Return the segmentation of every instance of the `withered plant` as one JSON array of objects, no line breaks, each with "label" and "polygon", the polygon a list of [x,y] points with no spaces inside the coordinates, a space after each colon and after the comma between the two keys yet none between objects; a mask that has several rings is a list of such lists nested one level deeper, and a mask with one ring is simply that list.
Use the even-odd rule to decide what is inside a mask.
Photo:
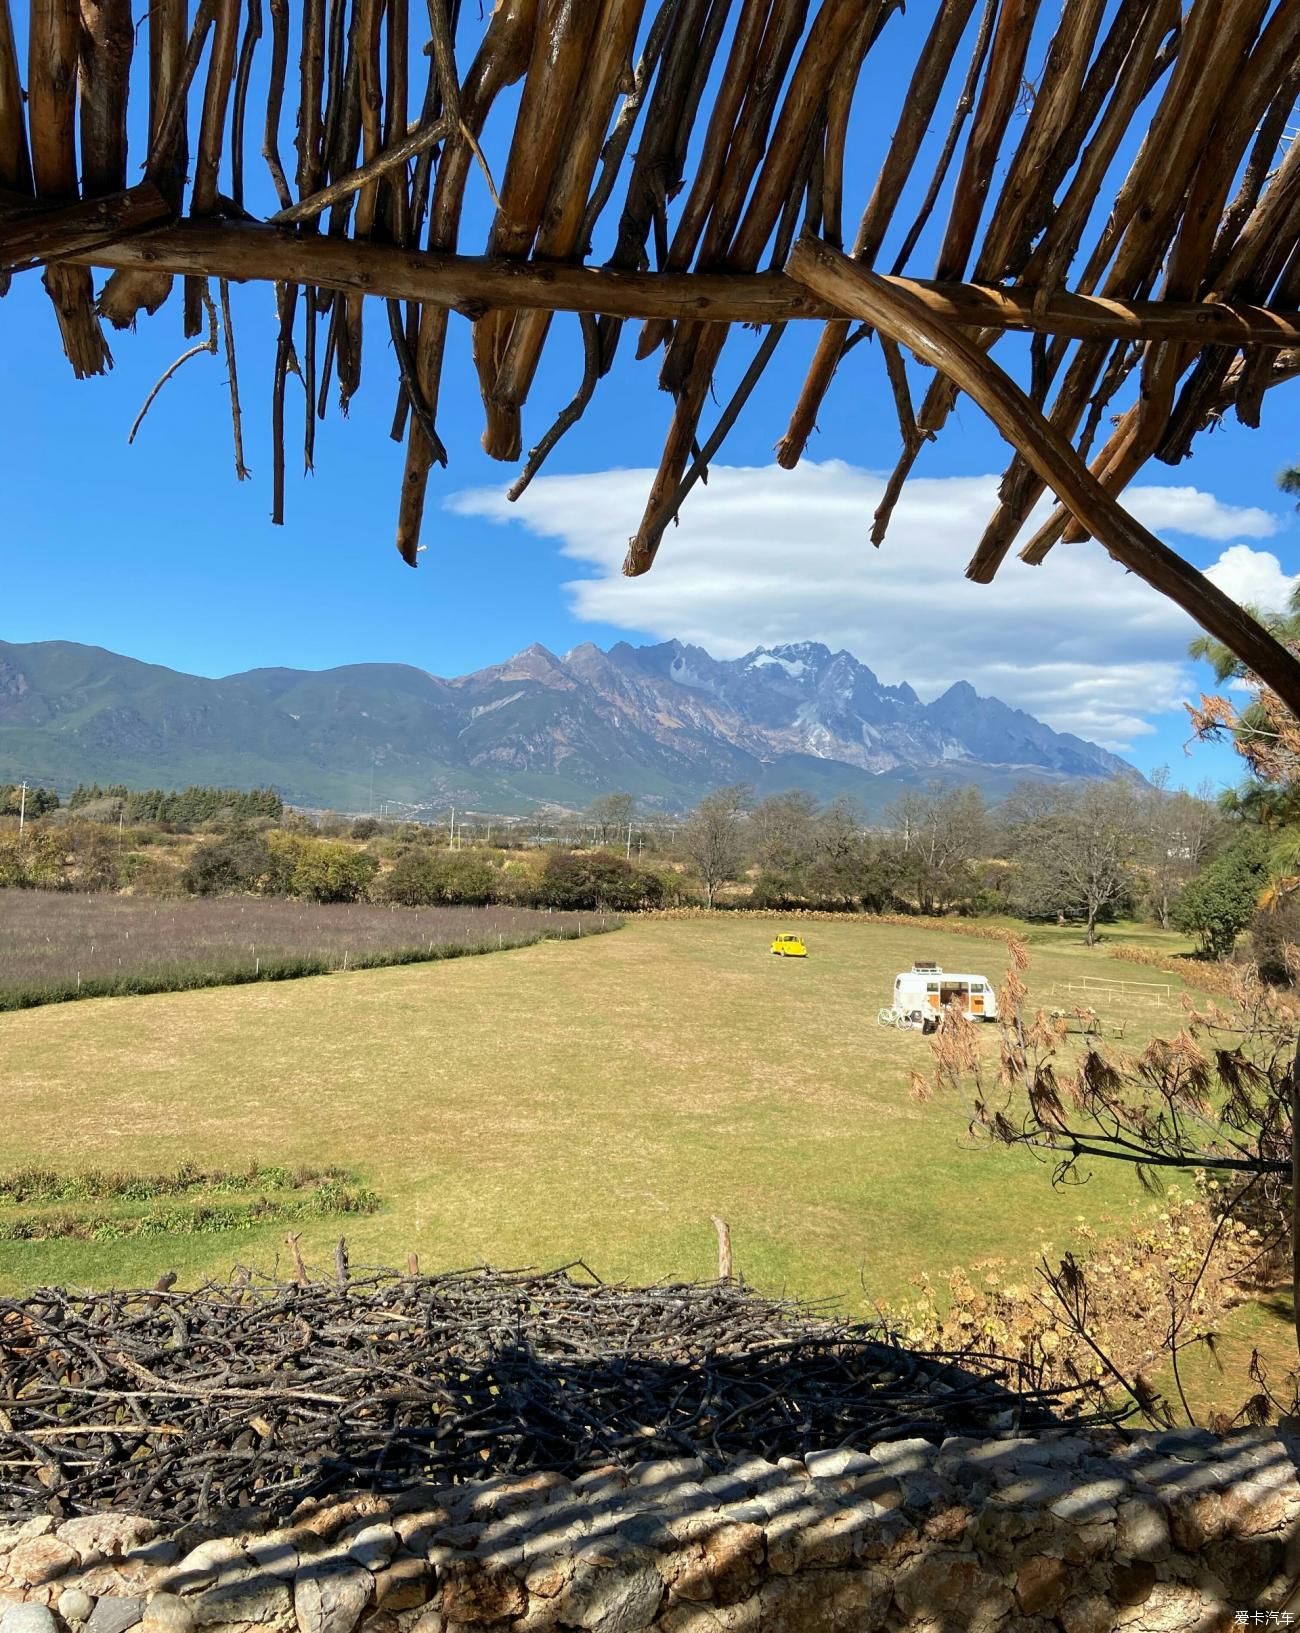
[{"label": "withered plant", "polygon": [[[1294,1287],[1300,1280],[1293,1180],[1297,1123],[1296,1008],[1289,994],[1266,986],[1249,966],[1227,970],[1224,999],[1187,1000],[1181,1029],[1135,1052],[1089,1037],[1077,1059],[1066,1053],[1068,1018],[1031,1006],[1025,982],[1027,949],[1012,938],[1009,974],[1000,992],[997,1053],[982,1047],[982,1029],[955,1009],[947,1010],[933,1040],[934,1076],[913,1075],[913,1094],[926,1099],[936,1090],[969,1098],[971,1136],[1030,1150],[1053,1165],[1057,1185],[1085,1183],[1098,1161],[1127,1163],[1148,1193],[1163,1200],[1172,1174],[1185,1175],[1195,1194],[1190,1202],[1177,1192],[1153,1223],[1139,1221],[1121,1246],[1040,1258],[1032,1288],[980,1295],[1011,1340],[1058,1357],[1051,1371],[1104,1392],[1119,1389],[1150,1419],[1171,1422],[1175,1408],[1150,1382],[1151,1371],[1166,1357],[1183,1413],[1195,1416],[1184,1389],[1180,1359],[1193,1344],[1214,1348],[1217,1317],[1248,1283],[1274,1281],[1285,1258]],[[1257,1417],[1294,1403],[1272,1391],[1256,1356],[1251,1363],[1252,1394],[1238,1415]],[[975,1308],[958,1279],[952,1289],[957,1320]]]}]

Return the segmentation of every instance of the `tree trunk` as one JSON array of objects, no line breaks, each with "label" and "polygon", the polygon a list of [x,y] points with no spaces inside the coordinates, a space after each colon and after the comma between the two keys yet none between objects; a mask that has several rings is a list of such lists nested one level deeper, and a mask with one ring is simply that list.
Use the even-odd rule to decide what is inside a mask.
[{"label": "tree trunk", "polygon": [[1292,1158],[1292,1187],[1291,1208],[1293,1321],[1298,1349],[1300,1349],[1300,1042],[1298,1042],[1291,1074]]},{"label": "tree trunk", "polygon": [[1085,936],[1085,943],[1089,948],[1096,944],[1095,924],[1096,920],[1096,909],[1089,906]]}]

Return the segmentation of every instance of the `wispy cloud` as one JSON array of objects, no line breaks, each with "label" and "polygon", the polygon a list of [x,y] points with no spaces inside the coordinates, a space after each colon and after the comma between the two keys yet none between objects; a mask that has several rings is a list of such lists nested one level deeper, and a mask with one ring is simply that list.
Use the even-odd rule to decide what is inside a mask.
[{"label": "wispy cloud", "polygon": [[[908,485],[882,550],[869,543],[870,518],[884,487],[879,475],[833,461],[796,469],[715,467],[666,537],[652,573],[633,581],[620,575],[626,542],[638,523],[652,472],[634,469],[540,478],[516,507],[497,489],[474,489],[452,496],[448,507],[461,514],[517,524],[559,542],[561,553],[591,571],[566,585],[576,617],[662,638],[678,637],[728,657],[757,645],[811,639],[851,650],[888,682],[907,680],[926,698],[962,678],[1054,725],[1120,749],[1151,729],[1149,717],[1177,706],[1194,689],[1184,653],[1194,627],[1178,609],[1121,568],[1095,543],[1057,547],[1041,569],[1010,560],[990,587],[967,582],[962,570],[997,499],[995,476],[917,479]],[[1216,542],[1273,536],[1285,519],[1258,508],[1230,506],[1195,488],[1130,488],[1126,501],[1149,527]],[[1256,604],[1280,605],[1291,583],[1275,555],[1234,541],[1208,572],[1224,589]]]}]

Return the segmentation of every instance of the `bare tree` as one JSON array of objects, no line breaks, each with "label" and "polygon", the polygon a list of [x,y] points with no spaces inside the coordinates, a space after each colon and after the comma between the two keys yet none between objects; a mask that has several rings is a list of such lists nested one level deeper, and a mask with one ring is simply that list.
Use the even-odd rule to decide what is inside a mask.
[{"label": "bare tree", "polygon": [[[1189,1011],[1177,1037],[1154,1040],[1134,1056],[1093,1043],[1076,1062],[1065,1056],[1066,1022],[1031,1009],[1023,976],[1029,960],[1022,944],[1010,941],[1011,967],[998,997],[1000,1047],[993,1065],[973,1025],[955,1011],[947,1011],[935,1043],[937,1087],[964,1090],[972,1097],[971,1128],[1004,1145],[1030,1147],[1055,1161],[1057,1182],[1086,1179],[1092,1161],[1128,1163],[1148,1188],[1158,1187],[1162,1175],[1177,1171],[1216,1179],[1217,1217],[1262,1224],[1259,1256],[1279,1260],[1290,1245],[1297,1318],[1300,1314],[1300,1234],[1297,1230],[1299,1148],[1294,1137],[1300,1084],[1293,1009],[1287,997],[1263,984],[1250,967],[1225,968],[1223,1002],[1207,1000]],[[1168,1343],[1178,1342],[1177,1322]]]},{"label": "bare tree", "polygon": [[585,816],[588,825],[594,830],[602,846],[622,842],[636,818],[636,804],[634,796],[629,793],[611,793],[599,797],[588,807]]},{"label": "bare tree", "polygon": [[1214,803],[1203,794],[1192,795],[1184,790],[1169,791],[1169,768],[1161,767],[1152,774],[1151,787],[1142,800],[1144,832],[1144,863],[1151,909],[1164,930],[1170,927],[1172,909],[1181,889],[1208,859],[1224,828],[1224,818]]},{"label": "bare tree", "polygon": [[818,808],[815,796],[802,791],[793,790],[766,797],[754,807],[749,822],[755,860],[764,871],[781,874],[791,874],[808,865],[815,851]]},{"label": "bare tree", "polygon": [[705,888],[707,905],[712,908],[720,884],[737,877],[743,864],[746,850],[745,814],[749,804],[750,790],[748,785],[738,784],[719,789],[704,798],[683,827],[680,843],[684,854],[694,867]]},{"label": "bare tree", "polygon": [[1008,802],[1006,814],[1021,872],[1021,895],[1034,904],[1079,912],[1084,916],[1086,945],[1095,945],[1098,917],[1129,900],[1136,881],[1135,865],[1140,852],[1144,827],[1140,798],[1132,785],[1118,779],[1075,786],[1021,791]]},{"label": "bare tree", "polygon": [[891,809],[889,815],[902,877],[910,883],[921,913],[943,912],[965,893],[971,883],[969,865],[986,848],[988,837],[987,811],[978,789],[972,786],[946,790],[936,785],[927,791],[905,794]]}]

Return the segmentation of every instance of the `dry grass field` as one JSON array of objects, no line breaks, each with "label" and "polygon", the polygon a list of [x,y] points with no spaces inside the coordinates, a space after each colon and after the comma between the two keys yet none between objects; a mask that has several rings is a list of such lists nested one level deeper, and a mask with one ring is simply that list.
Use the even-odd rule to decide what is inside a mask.
[{"label": "dry grass field", "polygon": [[[970,1146],[961,1104],[909,1097],[909,1072],[930,1067],[929,1040],[876,1025],[896,973],[919,957],[1001,978],[1004,946],[922,929],[857,922],[808,924],[809,959],[781,961],[767,951],[780,920],[634,921],[615,935],[541,944],[485,957],[261,985],[100,1000],[0,1015],[0,1080],[6,1088],[0,1166],[171,1172],[186,1161],[206,1170],[340,1165],[381,1198],[378,1212],[300,1222],[307,1258],[324,1264],[346,1230],[354,1264],[399,1262],[416,1251],[423,1267],[552,1265],[582,1257],[604,1278],[708,1277],[716,1266],[712,1214],[731,1222],[738,1270],[762,1289],[836,1298],[850,1312],[905,1294],[911,1277],[1001,1254],[1027,1265],[1046,1242],[1067,1246],[1075,1218],[1125,1214],[1137,1187],[1128,1172],[1102,1171],[1083,1189],[1053,1190],[1050,1170],[1027,1155]],[[116,1241],[0,1241],[0,1285],[9,1290],[44,1282],[141,1284],[172,1268],[186,1279],[284,1259],[282,1222],[213,1233],[126,1233]],[[1030,989],[1049,1003],[1078,1002],[1070,982],[1160,977],[1082,947],[1077,931],[1043,934],[1033,952]],[[1109,1024],[1125,1022],[1125,1048],[1177,1023],[1176,978],[1164,1010],[1116,988],[1098,1007]]]}]

